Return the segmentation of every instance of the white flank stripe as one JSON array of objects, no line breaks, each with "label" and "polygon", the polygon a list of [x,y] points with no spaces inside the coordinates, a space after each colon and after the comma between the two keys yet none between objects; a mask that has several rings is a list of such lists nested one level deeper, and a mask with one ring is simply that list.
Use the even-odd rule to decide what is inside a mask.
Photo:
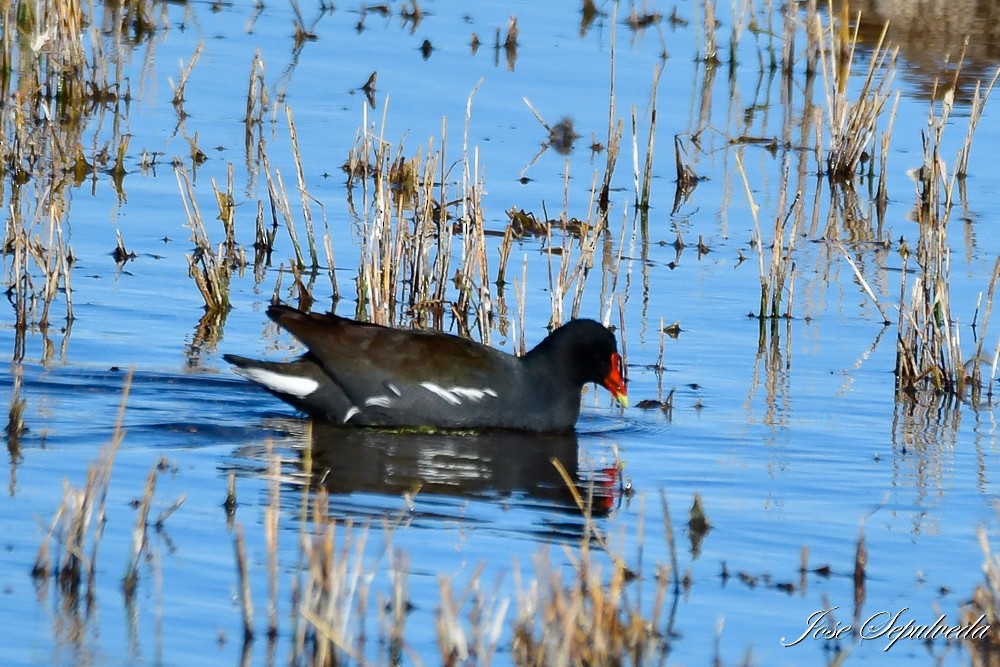
[{"label": "white flank stripe", "polygon": [[434,383],[428,382],[424,382],[420,385],[452,405],[460,405],[461,401],[458,397],[449,391]]},{"label": "white flank stripe", "polygon": [[271,371],[258,368],[244,368],[236,370],[238,374],[258,383],[271,390],[279,393],[286,394],[300,398],[304,398],[314,392],[319,386],[318,381],[306,377],[291,375],[284,375]]},{"label": "white flank stripe", "polygon": [[488,395],[493,397],[497,397],[497,393],[491,388],[480,389],[457,386],[450,388],[451,392],[465,398],[471,399],[475,402],[481,401],[484,397]]},{"label": "white flank stripe", "polygon": [[388,388],[394,395],[398,397],[402,396],[402,393],[397,386],[391,383],[387,383]]},{"label": "white flank stripe", "polygon": [[344,418],[343,423],[347,423],[351,418],[359,414],[361,414],[361,410],[356,406],[352,406],[347,412]]},{"label": "white flank stripe", "polygon": [[382,395],[371,397],[365,400],[365,406],[369,407],[378,406],[376,407],[389,408],[392,404],[392,400],[387,396]]},{"label": "white flank stripe", "polygon": [[477,403],[481,401],[485,396],[498,397],[497,392],[491,388],[485,388],[481,389],[469,387],[455,386],[446,389],[434,383],[428,382],[422,382],[421,386],[430,391],[452,405],[460,405],[463,398]]}]

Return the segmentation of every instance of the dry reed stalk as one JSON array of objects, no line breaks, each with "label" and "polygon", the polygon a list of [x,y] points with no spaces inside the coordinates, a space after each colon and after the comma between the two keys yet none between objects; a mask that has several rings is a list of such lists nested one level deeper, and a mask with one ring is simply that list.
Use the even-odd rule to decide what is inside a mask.
[{"label": "dry reed stalk", "polygon": [[220,191],[213,176],[211,181],[219,210],[218,218],[222,223],[225,236],[225,240],[223,245],[226,261],[230,262],[238,259],[237,246],[235,235],[235,215],[236,207],[234,195],[234,175],[233,164],[229,163],[227,171],[227,187],[225,191]]},{"label": "dry reed stalk", "polygon": [[[439,577],[439,602],[436,621],[438,645],[443,665],[467,664],[471,659],[476,664],[491,665],[497,648],[509,604],[509,598],[500,598],[497,592],[487,596],[482,592],[481,578],[485,562],[475,569],[465,589],[460,596],[455,597],[452,579],[448,577]],[[470,607],[467,615],[469,623],[468,631],[463,625],[461,615],[468,602]]]},{"label": "dry reed stalk", "polygon": [[134,595],[138,582],[138,570],[142,554],[146,551],[147,541],[147,529],[149,510],[155,490],[158,471],[155,465],[148,474],[143,494],[139,504],[135,525],[132,536],[132,551],[130,560],[123,578],[123,590],[126,598],[130,598]]},{"label": "dry reed stalk", "polygon": [[295,258],[295,264],[300,270],[306,266],[294,221],[286,189],[279,169],[275,168],[272,175],[270,163],[266,155],[261,155],[261,161],[268,189],[269,202],[271,207],[272,217],[276,223],[279,215],[284,222],[290,238]]},{"label": "dry reed stalk", "polygon": [[617,3],[612,10],[609,65],[609,100],[605,166],[600,194],[598,198],[598,208],[600,215],[600,224],[606,224],[610,203],[610,185],[620,151],[620,146],[624,122],[616,116],[615,74],[616,50]]},{"label": "dry reed stalk", "polygon": [[409,591],[408,585],[410,568],[410,560],[408,554],[399,550],[392,550],[389,572],[389,577],[391,589],[388,603],[387,632],[390,648],[390,655],[397,655],[402,654],[405,640],[405,625],[410,604],[408,599]]},{"label": "dry reed stalk", "polygon": [[[605,235],[605,251],[602,258],[601,321],[605,326],[609,326],[611,321],[611,312],[614,305],[621,273],[623,259],[625,255],[625,236],[629,218],[627,212],[623,211],[622,218],[622,223],[618,237],[617,252],[612,252],[610,238]],[[633,230],[629,252],[629,256],[634,256],[635,232],[635,219],[633,216]],[[626,283],[625,292],[628,292],[628,282],[631,277],[630,268],[626,273]]]},{"label": "dry reed stalk", "polygon": [[468,641],[460,623],[449,578],[439,578],[440,600],[437,613],[436,625],[438,644],[443,666],[451,667],[463,663],[469,659]]},{"label": "dry reed stalk", "polygon": [[278,596],[279,592],[278,569],[278,545],[281,491],[281,458],[274,452],[272,439],[268,439],[267,443],[269,466],[268,485],[269,501],[264,511],[264,533],[268,556],[268,636],[271,641],[277,638],[279,629],[278,612]]},{"label": "dry reed stalk", "polygon": [[715,0],[703,0],[699,7],[702,9],[702,26],[703,30],[697,35],[703,38],[702,48],[702,52],[698,59],[709,65],[714,65],[719,63],[718,55],[717,32],[719,24],[715,14]]},{"label": "dry reed stalk", "polygon": [[887,163],[889,151],[889,146],[901,92],[897,90],[893,103],[892,109],[889,115],[888,127],[881,135],[879,167],[879,176],[877,188],[876,202],[877,212],[880,220],[884,218],[888,203],[887,180]]},{"label": "dry reed stalk", "polygon": [[601,550],[607,553],[614,561],[617,567],[623,570],[627,569],[623,559],[618,555],[611,552],[607,538],[593,519],[592,503],[593,499],[593,483],[588,488],[588,495],[586,499],[582,497],[572,477],[560,460],[554,457],[549,460],[556,469],[584,519],[585,529],[581,538],[580,548],[584,552],[588,551],[591,540],[595,541]]},{"label": "dry reed stalk", "polygon": [[469,133],[473,98],[479,87],[481,80],[470,93],[467,99],[462,149],[461,197],[458,222],[462,241],[460,261],[455,281],[459,292],[452,309],[460,325],[460,332],[467,336],[470,329],[466,321],[470,312],[474,312],[480,341],[488,344],[490,340],[490,314],[492,310],[492,298],[489,285],[485,233],[481,199],[482,184],[478,164],[478,149],[474,150],[471,162],[469,152]]},{"label": "dry reed stalk", "polygon": [[[802,209],[800,193],[796,193],[795,198],[785,211],[790,166],[789,159],[784,160],[781,184],[773,237],[770,249],[770,259],[765,266],[764,244],[759,221],[759,207],[754,200],[747,176],[739,152],[734,154],[744,184],[754,225],[754,243],[758,256],[758,266],[760,275],[761,295],[758,316],[760,320],[791,317],[790,304],[795,266],[791,259]],[[789,299],[784,314],[781,310],[786,281],[789,281]]]},{"label": "dry reed stalk", "polygon": [[257,214],[255,220],[255,240],[254,244],[255,254],[254,262],[255,270],[255,277],[258,283],[263,279],[263,272],[270,263],[277,229],[276,220],[272,219],[272,224],[269,230],[264,223],[264,214],[263,201],[257,200]]},{"label": "dry reed stalk", "polygon": [[199,42],[187,65],[182,65],[182,71],[178,83],[175,85],[172,79],[168,77],[168,82],[173,92],[172,104],[182,118],[187,115],[183,112],[184,92],[187,82],[204,48],[204,42]]},{"label": "dry reed stalk", "polygon": [[864,522],[863,519],[858,534],[853,574],[854,598],[853,626],[855,630],[855,637],[860,624],[861,614],[866,597],[866,587],[868,556],[868,552],[864,535]]},{"label": "dry reed stalk", "polygon": [[[657,114],[656,102],[661,70],[657,63],[654,67],[652,89],[650,95],[650,107],[649,124],[645,156],[642,173],[642,184],[639,188],[638,169],[636,176],[636,205],[643,211],[649,211],[649,197],[651,186],[653,159]],[[634,114],[633,115],[633,135],[635,131]]]},{"label": "dry reed stalk", "polygon": [[73,322],[72,294],[70,272],[71,263],[69,259],[72,251],[67,249],[62,228],[62,219],[66,214],[62,204],[49,200],[49,225],[48,250],[43,263],[39,261],[39,265],[43,270],[44,279],[42,312],[39,321],[39,325],[44,331],[48,326],[48,313],[52,302],[58,295],[60,282],[62,282],[66,305],[66,321]]},{"label": "dry reed stalk", "polygon": [[[163,530],[166,521],[184,502],[186,499],[186,494],[182,493],[172,505],[158,515],[153,524],[157,531]],[[162,463],[160,467],[162,470]]]},{"label": "dry reed stalk", "polygon": [[[990,316],[998,282],[1000,278],[1000,256],[995,263],[988,288],[984,313],[981,330],[977,332],[978,338],[975,354],[971,361],[971,369],[969,373],[973,404],[978,405],[982,388],[985,383],[988,395],[991,395],[993,382],[998,355],[995,352],[990,376],[983,383],[982,372],[982,367],[987,360],[983,357],[983,349]],[[973,329],[976,330],[976,315],[973,319]],[[996,350],[1000,351],[1000,342],[999,340]]]},{"label": "dry reed stalk", "polygon": [[783,31],[781,63],[781,70],[784,80],[790,83],[796,58],[795,47],[795,39],[798,33],[798,24],[797,15],[799,11],[798,4],[787,3],[782,10],[782,27]]},{"label": "dry reed stalk", "polygon": [[324,234],[323,243],[327,261],[328,270],[328,274],[331,284],[333,300],[335,304],[340,298],[340,293],[336,274],[334,253],[330,234],[328,232]]},{"label": "dry reed stalk", "polygon": [[14,363],[11,370],[13,377],[13,384],[8,412],[8,420],[5,430],[8,450],[12,459],[11,472],[11,483],[10,494],[14,496],[14,477],[17,463],[20,459],[21,445],[21,438],[27,429],[24,419],[24,414],[26,406],[26,399],[21,398],[21,390],[23,379],[23,366],[19,363]]},{"label": "dry reed stalk", "polygon": [[623,379],[627,385],[628,377],[629,360],[628,345],[628,340],[625,322],[625,312],[624,299],[619,293],[618,298],[619,328],[618,332],[621,345],[621,361],[622,371],[625,376]]},{"label": "dry reed stalk", "polygon": [[517,326],[519,337],[517,344],[516,353],[520,356],[524,356],[527,352],[525,329],[526,294],[527,272],[527,256],[524,255],[522,265],[522,275],[520,285],[515,278],[515,295],[517,303],[518,313]]},{"label": "dry reed stalk", "polygon": [[[312,213],[309,204],[311,197],[308,195],[298,142],[291,107],[286,105],[285,109],[293,155],[295,164],[298,187],[301,199],[302,211],[311,262],[310,266],[315,270],[319,265],[316,238],[313,226]],[[281,193],[284,194],[284,188]]]},{"label": "dry reed stalk", "polygon": [[[227,488],[227,494],[223,504],[225,510],[228,518],[235,516],[237,505],[238,507],[236,491],[236,477],[234,472],[230,472],[228,477]],[[233,528],[230,524],[229,529]]]},{"label": "dry reed stalk", "polygon": [[580,234],[578,244],[580,255],[572,271],[568,276],[567,283],[575,286],[573,302],[571,308],[571,318],[579,318],[581,309],[584,290],[588,276],[594,264],[594,257],[606,225],[594,220],[594,215],[597,192],[596,182],[597,174],[595,173],[591,188],[591,194],[588,209],[590,215]]},{"label": "dry reed stalk", "polygon": [[[413,233],[410,271],[409,292],[406,301],[408,307],[414,314],[415,322],[424,326],[430,314],[432,322],[439,322],[443,304],[435,298],[433,291],[437,289],[436,277],[434,271],[437,259],[435,250],[440,251],[439,246],[442,236],[439,231],[446,227],[450,233],[451,226],[447,224],[447,207],[444,202],[437,202],[435,195],[435,183],[441,160],[441,154],[434,150],[433,136],[428,142],[414,210]],[[444,196],[443,188],[439,193]]]},{"label": "dry reed stalk", "polygon": [[681,140],[680,135],[674,135],[674,142],[676,183],[673,213],[679,212],[681,205],[693,191],[699,180],[698,176],[692,167],[685,163],[682,153],[683,147]]},{"label": "dry reed stalk", "polygon": [[977,80],[970,106],[968,127],[963,146],[956,161],[955,173],[960,178],[964,178],[967,173],[969,156],[971,152],[973,136],[984,111],[986,103],[1000,75],[1000,68],[998,66],[984,92],[982,90],[982,82]]},{"label": "dry reed stalk", "polygon": [[265,80],[265,65],[259,49],[255,53],[250,69],[244,123],[244,144],[246,168],[250,181],[248,186],[252,187],[255,182],[259,164],[253,155],[254,146],[263,147],[263,118],[269,102]]},{"label": "dry reed stalk", "polygon": [[503,239],[499,248],[500,259],[495,284],[501,289],[506,283],[506,270],[509,259],[510,253],[513,247],[514,233],[511,226],[507,226],[505,230]]},{"label": "dry reed stalk", "polygon": [[[45,336],[50,326],[50,310],[54,301],[62,294],[66,307],[65,321],[70,325],[73,320],[71,269],[74,261],[73,254],[63,230],[63,220],[68,214],[68,205],[63,190],[71,185],[70,180],[53,178],[42,184],[36,183],[33,190],[25,187],[12,190],[8,205],[10,214],[6,220],[2,252],[12,256],[6,278],[8,296],[14,307],[15,345],[14,361],[23,358],[25,338],[29,330],[38,330]],[[18,153],[10,156],[3,155],[5,162],[28,160],[18,151],[27,149],[18,139],[11,148]],[[54,169],[60,169],[55,153],[41,159],[51,162]],[[44,138],[46,144],[58,142],[55,137]],[[53,151],[65,150],[53,145]],[[40,126],[38,132],[45,132]]]}]

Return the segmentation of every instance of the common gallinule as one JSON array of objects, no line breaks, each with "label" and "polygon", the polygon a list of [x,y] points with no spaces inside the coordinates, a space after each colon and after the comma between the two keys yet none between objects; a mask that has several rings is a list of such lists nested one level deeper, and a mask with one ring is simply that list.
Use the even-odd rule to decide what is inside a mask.
[{"label": "common gallinule", "polygon": [[625,381],[614,335],[598,321],[576,319],[557,329],[523,357],[517,357],[466,339],[435,332],[395,329],[346,319],[335,315],[308,313],[283,305],[271,305],[266,314],[309,348],[304,355],[288,363],[263,361],[227,354],[224,358],[237,367],[236,371],[304,412],[337,423],[358,426],[405,427],[448,429],[512,429],[543,432],[571,432],[579,415],[581,387],[591,381],[605,386],[623,407],[628,405]]}]

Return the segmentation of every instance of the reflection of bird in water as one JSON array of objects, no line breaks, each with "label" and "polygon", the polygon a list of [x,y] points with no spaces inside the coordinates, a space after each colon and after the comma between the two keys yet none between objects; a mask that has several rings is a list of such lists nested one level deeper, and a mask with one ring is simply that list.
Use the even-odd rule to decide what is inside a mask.
[{"label": "reflection of bird in water", "polygon": [[420,495],[430,494],[462,497],[503,498],[522,495],[534,502],[573,512],[579,511],[574,496],[553,461],[557,460],[568,473],[580,496],[585,499],[592,493],[592,515],[605,515],[615,507],[619,482],[618,472],[614,467],[590,473],[579,470],[578,443],[575,434],[552,435],[508,432],[492,432],[480,434],[434,433],[403,433],[372,429],[349,429],[314,420],[311,451],[313,478],[332,494],[373,493],[388,495],[399,495],[419,490]]},{"label": "reflection of bird in water", "polygon": [[525,97],[524,101],[536,118],[542,125],[548,133],[547,141],[543,142],[539,151],[521,171],[521,179],[523,183],[527,179],[525,175],[528,170],[550,147],[561,155],[568,155],[572,152],[575,141],[580,135],[576,132],[572,119],[565,117],[555,124],[550,126],[541,116]]},{"label": "reflection of bird in water", "polygon": [[573,121],[568,118],[564,118],[549,129],[549,134],[548,145],[558,152],[561,155],[568,155],[572,150],[574,142],[580,135],[575,132]]}]

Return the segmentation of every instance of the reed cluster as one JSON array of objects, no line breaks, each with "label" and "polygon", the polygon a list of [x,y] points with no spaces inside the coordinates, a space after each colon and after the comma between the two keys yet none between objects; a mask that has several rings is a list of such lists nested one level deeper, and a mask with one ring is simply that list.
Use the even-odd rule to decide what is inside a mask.
[{"label": "reed cluster", "polygon": [[[110,113],[117,118],[132,96],[118,76],[119,59],[127,58],[130,49],[148,37],[156,25],[153,2],[141,0],[104,7],[105,17],[96,17],[94,5],[63,0],[15,1],[0,5],[0,153],[0,195],[6,215],[0,251],[7,257],[5,281],[14,307],[16,339],[14,360],[23,358],[26,332],[40,332],[45,340],[44,358],[54,352],[48,338],[54,316],[53,306],[62,300],[64,310],[62,330],[68,331],[74,319],[71,272],[75,259],[70,243],[69,209],[73,191],[105,169],[110,174],[120,199],[125,199],[123,158],[129,141],[116,120],[111,140],[83,136],[92,118]],[[118,45],[109,60],[105,39]]]},{"label": "reed cluster", "polygon": [[[343,167],[361,251],[355,278],[359,318],[384,324],[447,329],[491,343],[492,332],[520,328],[523,351],[527,258],[513,281],[521,316],[509,317],[504,290],[513,249],[529,235],[544,240],[553,326],[580,314],[589,275],[601,261],[604,320],[609,321],[625,250],[627,212],[613,249],[610,194],[625,124],[616,113],[613,31],[605,164],[593,174],[587,212],[533,213],[530,206],[511,206],[504,229],[488,230],[481,164],[469,138],[475,89],[469,96],[457,161],[451,151],[448,123],[415,152],[384,137],[385,114],[379,125],[366,117]],[[128,136],[116,135],[101,149],[84,150],[87,116],[128,103],[130,95],[109,73],[89,6],[58,0],[15,2],[0,6],[3,34],[0,43],[0,146],[6,220],[3,241],[20,358],[25,332],[50,328],[53,305],[63,299],[67,328],[73,319],[68,213],[72,191],[106,168],[123,200]],[[584,504],[585,537],[570,552],[572,578],[553,565],[548,553],[538,554],[533,581],[519,582],[516,608],[481,584],[478,572],[461,590],[451,578],[441,577],[436,634],[442,664],[491,663],[506,624],[513,618],[512,653],[520,664],[603,664],[658,661],[669,651],[674,616],[664,616],[664,601],[681,589],[672,528],[664,505],[672,562],[645,573],[631,571],[597,534]],[[211,181],[221,230],[201,215],[192,173],[204,157],[193,137],[190,167],[179,160],[174,168],[191,235],[190,275],[206,305],[198,341],[218,341],[229,305],[232,276],[252,264],[258,283],[272,264],[278,230],[284,228],[292,250],[277,275],[276,298],[287,274],[301,306],[312,306],[317,275],[328,274],[334,303],[340,296],[329,227],[322,204],[309,194],[292,111],[283,107],[296,175],[289,179],[270,162],[263,123],[278,110],[268,95],[263,60],[258,53],[250,67],[245,116],[245,162],[251,184],[262,178],[267,194],[255,203],[254,259],[239,245],[233,166],[224,185]],[[333,517],[326,492],[304,490],[298,535],[302,564],[291,582],[293,664],[364,662],[376,651],[384,663],[398,663],[406,652],[409,558],[387,542],[372,563],[368,526]],[[983,90],[977,87],[964,147],[950,170],[940,150],[952,108],[952,87],[934,96],[917,183],[919,237],[913,250],[903,246],[895,385],[904,394],[925,390],[974,399],[996,374],[1000,344],[991,359],[983,355],[985,336],[1000,271],[999,260],[989,284],[974,354],[967,358],[949,298],[950,256],[946,228],[993,78]],[[814,145],[793,147],[789,139],[732,137],[732,143],[758,143],[770,151],[810,148],[835,195],[852,195],[857,178],[879,167],[878,199],[884,208],[886,159],[892,124],[877,142],[879,125],[889,107],[897,51],[878,40],[856,100],[847,95],[858,39],[846,1],[824,28],[813,0],[807,4],[806,76],[823,75],[828,143],[817,126]],[[121,412],[114,435],[90,470],[82,490],[68,485],[33,568],[40,581],[55,576],[66,600],[92,599],[111,468],[123,435]],[[791,184],[791,159],[784,159],[778,204],[763,226],[739,150],[735,153],[750,205],[760,282],[761,349],[766,322],[791,321],[794,303],[795,251],[804,216],[801,195]],[[654,70],[647,136],[640,142],[637,112],[631,114],[635,210],[645,245],[648,241],[659,75]],[[278,549],[281,465],[276,456],[269,463],[270,500],[264,512],[268,589],[266,633],[272,642],[280,631]],[[787,3],[782,30],[760,30],[753,17],[734,25],[729,56],[733,68],[742,29],[785,38],[758,52],[762,70],[779,68],[789,78],[796,64],[794,3]],[[161,524],[183,499],[152,523],[149,517],[159,464],[148,475],[138,508],[123,589],[127,599],[135,593],[149,525]],[[232,526],[245,640],[258,635],[250,581],[255,574],[241,523]],[[157,27],[153,4],[134,0],[109,7],[118,38],[140,41]],[[714,0],[704,0],[699,58],[705,67],[706,91],[721,60]],[[1000,576],[993,558],[974,604],[996,615]],[[855,621],[864,601],[868,549],[860,532],[854,567]],[[14,444],[25,429],[18,373],[8,412],[7,439]],[[494,47],[513,69],[518,43],[517,19],[512,16],[504,39],[498,29]],[[679,203],[699,180],[675,140]],[[185,84],[199,58],[199,46],[174,85],[173,104],[182,123]],[[655,602],[647,610],[629,593],[643,577],[654,582]],[[626,23],[635,31],[660,22],[661,15],[633,10]],[[552,126],[544,123],[552,146],[574,131],[565,121]],[[296,48],[315,36],[296,9]],[[842,252],[883,316],[879,300],[846,250]],[[421,9],[414,1],[399,11],[414,27],[421,21]],[[388,566],[389,588],[373,589],[374,568]],[[378,641],[369,640],[367,619],[375,609]],[[373,109],[377,72],[363,88]],[[131,258],[119,231],[115,258]],[[687,134],[695,151],[705,126]],[[700,509],[688,528],[708,526]],[[501,237],[493,263],[491,236]],[[992,653],[981,664],[998,664],[996,648]],[[662,384],[663,335],[657,376]],[[395,527],[388,520],[382,531],[390,538]],[[753,7],[746,1],[742,16],[752,17]],[[699,257],[709,249],[699,238]]]},{"label": "reed cluster", "polygon": [[857,27],[852,35],[850,29],[849,2],[843,2],[838,22],[831,21],[827,31],[821,28],[819,15],[815,17],[814,33],[829,36],[819,50],[822,72],[825,84],[827,113],[826,117],[830,135],[826,161],[826,172],[831,181],[842,182],[852,180],[868,154],[873,149],[879,119],[891,95],[889,90],[894,76],[898,47],[888,48],[884,42],[887,25],[869,57],[869,65],[857,98],[853,101],[849,98],[847,90],[857,45]]},{"label": "reed cluster", "polygon": [[[86,480],[82,489],[65,482],[61,502],[37,555],[31,574],[43,586],[53,576],[59,587],[59,596],[65,609],[79,610],[81,600],[88,616],[95,605],[99,551],[106,524],[108,492],[116,454],[125,437],[124,418],[132,377],[131,370],[125,378],[121,402],[112,436],[95,461],[88,468]],[[157,462],[150,470],[144,491],[137,504],[137,519],[132,534],[132,552],[121,584],[126,603],[131,604],[138,584],[140,562],[147,551],[147,532],[150,525],[149,514],[158,475],[168,468],[163,462]],[[167,519],[185,501],[183,495],[151,523],[159,529]]]},{"label": "reed cluster", "polygon": [[[916,215],[920,234],[915,244],[900,243],[899,252],[903,260],[899,293],[895,374],[897,389],[905,394],[923,390],[963,397],[969,395],[977,402],[984,389],[990,397],[1000,355],[1000,344],[992,351],[984,350],[988,323],[1000,270],[999,262],[973,317],[975,344],[972,354],[962,347],[958,317],[951,311],[948,222],[967,167],[972,138],[1000,70],[987,83],[975,85],[966,137],[952,167],[941,153],[945,128],[952,122],[951,114],[965,54],[959,57],[952,82],[934,87],[926,130],[922,133],[923,163],[913,174],[917,192]],[[825,104],[818,112],[825,120],[810,138],[804,131],[799,153],[814,152],[819,172],[830,185],[830,201],[825,238],[841,251],[864,292],[872,300],[887,325],[891,322],[884,305],[864,275],[858,241],[871,239],[873,223],[881,230],[887,204],[887,159],[899,92],[891,92],[898,49],[886,44],[886,27],[870,51],[857,94],[848,93],[858,49],[858,23],[848,3],[840,3],[838,12],[828,3],[826,27],[813,2],[806,7],[806,88],[817,70],[822,75]],[[747,194],[754,231],[750,244],[757,251],[761,290],[758,318],[792,317],[795,243],[803,216],[800,191],[792,199],[789,189],[789,163],[784,164],[773,233],[766,241],[740,150],[734,152]],[[684,198],[697,181],[692,168],[682,160],[678,142],[677,153],[678,190]],[[761,144],[786,151],[794,147],[745,134],[729,139],[735,145]],[[874,213],[864,211],[856,188],[868,180]],[[794,48],[786,44],[780,62],[784,73],[794,64]],[[706,2],[705,21],[712,22],[711,2]],[[803,125],[804,129],[811,104],[807,94]],[[819,185],[812,218],[819,216]],[[878,248],[888,247],[888,239],[876,238]],[[697,149],[700,129],[690,134]],[[849,237],[841,242],[841,224]],[[745,8],[744,13],[753,17],[753,9]],[[742,33],[734,28],[734,40]],[[823,126],[828,134],[824,145]]]},{"label": "reed cluster", "polygon": [[[482,580],[483,566],[474,569],[467,583],[460,587],[452,576],[439,576],[439,597],[436,603],[436,641],[441,665],[491,664],[499,649],[511,650],[517,664],[655,664],[664,658],[669,647],[680,584],[669,514],[665,515],[665,530],[670,530],[672,565],[658,564],[651,575],[628,568],[591,517],[588,501],[571,485],[584,517],[580,543],[573,548],[573,577],[567,582],[544,550],[535,558],[534,577],[523,579],[519,566],[513,565],[518,589],[515,609],[510,610],[511,598],[487,587]],[[292,618],[294,642],[291,664],[319,665],[398,661],[411,652],[406,624],[412,607],[408,582],[409,555],[392,547],[392,536],[406,516],[382,519],[382,546],[371,546],[369,526],[332,518],[325,489],[312,490],[307,483],[301,492],[299,540],[302,555],[300,569],[293,579]],[[282,467],[272,451],[268,468],[273,483],[265,521],[268,534],[276,534],[281,488],[277,481]],[[255,569],[247,565],[245,553],[237,546],[237,570],[245,601]],[[635,589],[644,576],[652,576],[656,583],[655,601],[646,609]],[[251,604],[244,613],[246,638],[256,637]],[[277,567],[268,565],[271,596],[280,588]],[[702,513],[698,524],[694,518],[688,528],[702,536],[709,528]],[[318,479],[307,452],[304,464],[305,479]],[[268,539],[268,563],[276,562],[276,542]],[[267,634],[273,642],[280,627],[271,625]],[[667,605],[669,587],[673,586],[674,605]],[[603,574],[603,565],[611,566],[611,575]],[[419,601],[425,609],[430,600]]]},{"label": "reed cluster", "polygon": [[[917,198],[916,212],[919,225],[919,236],[915,248],[900,249],[903,259],[896,357],[896,382],[898,390],[908,393],[925,390],[963,397],[970,394],[977,403],[985,383],[991,387],[1000,354],[1000,341],[990,359],[984,356],[983,347],[997,281],[1000,277],[1000,259],[996,264],[989,286],[981,328],[974,330],[978,335],[975,351],[967,360],[963,350],[957,316],[952,312],[950,296],[950,248],[947,235],[959,174],[965,167],[973,134],[981,116],[985,99],[996,80],[996,75],[982,97],[978,86],[964,144],[951,169],[941,152],[943,138],[953,107],[953,97],[962,62],[961,58],[952,85],[939,91],[936,86],[929,112],[927,129],[923,135],[923,164],[914,174]],[[915,274],[908,285],[908,269],[912,261],[915,265]],[[991,369],[984,384],[983,367]]]},{"label": "reed cluster", "polygon": [[351,183],[356,179],[361,191],[361,256],[356,280],[359,317],[387,325],[407,321],[421,327],[445,329],[446,317],[455,319],[459,333],[467,336],[475,332],[482,341],[490,341],[494,296],[491,290],[480,169],[476,152],[469,149],[468,133],[475,90],[469,96],[457,175],[449,173],[447,152],[449,144],[447,121],[443,121],[440,141],[430,138],[425,149],[418,149],[414,156],[407,158],[403,144],[394,147],[384,139],[383,132],[365,122],[365,127],[345,166]]}]

